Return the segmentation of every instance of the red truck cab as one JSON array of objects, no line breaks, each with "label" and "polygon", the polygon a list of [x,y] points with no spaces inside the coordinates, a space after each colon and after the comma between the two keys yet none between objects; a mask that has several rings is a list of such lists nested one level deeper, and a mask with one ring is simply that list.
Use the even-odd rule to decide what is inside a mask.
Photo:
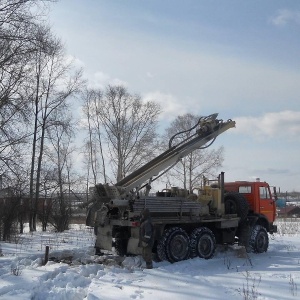
[{"label": "red truck cab", "polygon": [[228,182],[224,184],[225,192],[237,192],[243,195],[247,199],[249,206],[249,215],[259,215],[263,216],[267,219],[269,224],[271,224],[275,221],[276,213],[275,195],[272,195],[269,184],[266,182],[262,182],[257,180],[252,182],[246,181],[242,181]]}]

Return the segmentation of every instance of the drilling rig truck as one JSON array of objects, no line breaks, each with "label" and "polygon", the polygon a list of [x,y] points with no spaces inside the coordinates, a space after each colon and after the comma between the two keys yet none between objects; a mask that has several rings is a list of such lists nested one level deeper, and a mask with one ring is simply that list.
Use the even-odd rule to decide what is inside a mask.
[{"label": "drilling rig truck", "polygon": [[267,182],[253,181],[224,182],[224,171],[214,181],[204,178],[200,185],[191,192],[185,189],[174,187],[157,192],[153,195],[150,191],[152,182],[164,174],[173,167],[183,158],[197,149],[203,149],[209,147],[219,135],[231,128],[235,127],[235,121],[231,120],[224,121],[218,118],[218,113],[205,117],[201,117],[195,126],[188,130],[187,138],[174,143],[183,132],[174,135],[169,142],[169,148],[164,152],[115,184],[98,184],[91,189],[92,198],[88,203],[88,212],[86,222],[87,226],[93,226],[96,234],[96,253],[106,250],[114,250],[120,255],[138,255],[142,253],[142,249],[139,245],[140,214],[146,207],[150,212],[154,229],[154,243],[152,251],[160,261],[165,260],[175,262],[195,257],[200,257],[206,259],[213,257],[217,245],[231,245],[237,243],[245,247],[248,252],[261,253],[267,251],[269,243],[268,235],[276,232],[278,228],[274,224],[276,208],[275,204],[276,192],[275,188],[272,196],[270,187]]}]

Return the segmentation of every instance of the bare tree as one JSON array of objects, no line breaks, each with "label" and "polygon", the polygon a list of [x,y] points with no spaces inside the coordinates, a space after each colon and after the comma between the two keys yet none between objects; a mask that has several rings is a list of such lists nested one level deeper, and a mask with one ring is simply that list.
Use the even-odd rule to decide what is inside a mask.
[{"label": "bare tree", "polygon": [[[192,153],[185,157],[172,169],[168,172],[165,178],[166,182],[173,185],[179,183],[184,188],[192,192],[194,188],[199,186],[203,176],[214,176],[217,169],[222,166],[224,150],[222,146],[217,149],[208,149],[210,148],[205,149],[200,149],[192,152]],[[185,114],[176,118],[166,130],[165,138],[163,139],[164,143],[177,133],[182,132],[178,139],[174,141],[174,143],[179,142],[189,137],[195,131],[186,131],[193,127],[198,121],[200,117],[190,114]]]},{"label": "bare tree", "polygon": [[83,112],[87,122],[86,126],[88,133],[88,137],[85,145],[88,156],[87,164],[88,174],[91,169],[94,186],[98,181],[99,175],[103,175],[104,182],[107,182],[106,168],[104,155],[103,150],[102,132],[103,130],[99,116],[99,107],[101,104],[102,95],[101,91],[86,88],[82,92],[81,96],[83,100]]},{"label": "bare tree", "polygon": [[160,112],[160,107],[157,103],[150,101],[144,103],[139,95],[130,94],[124,86],[109,86],[106,89],[104,93],[99,94],[99,103],[97,113],[98,114],[105,132],[105,139],[107,143],[109,157],[112,163],[112,168],[118,181],[125,177],[126,175],[139,167],[153,156],[153,151],[155,148],[157,119]]},{"label": "bare tree", "polygon": [[20,200],[19,198],[12,195],[12,196],[8,197],[5,199],[1,199],[0,206],[1,211],[0,216],[0,239],[4,241],[6,241],[10,240],[12,233],[16,233],[17,230],[16,225],[17,216],[17,212],[19,209],[20,204]]},{"label": "bare tree", "polygon": [[10,168],[10,164],[14,161],[13,157],[15,152],[18,152],[18,145],[25,142],[29,132],[24,124],[28,119],[28,107],[29,103],[28,98],[24,96],[26,89],[25,87],[28,75],[31,71],[30,63],[33,55],[36,49],[36,43],[35,36],[40,27],[39,22],[42,18],[41,11],[43,4],[48,1],[36,0],[1,0],[0,3],[0,166]]},{"label": "bare tree", "polygon": [[71,156],[73,149],[71,146],[71,141],[74,136],[74,124],[72,124],[72,117],[70,113],[69,115],[64,111],[57,111],[57,114],[53,116],[55,120],[63,120],[55,126],[48,128],[48,136],[51,142],[47,151],[47,155],[55,167],[54,179],[57,185],[57,190],[55,199],[53,202],[51,213],[50,215],[52,223],[59,232],[63,231],[68,228],[71,216],[71,203],[70,198],[72,181],[71,183],[71,176],[72,160]]},{"label": "bare tree", "polygon": [[48,128],[61,121],[52,117],[58,109],[66,109],[68,104],[67,100],[79,91],[81,83],[81,70],[71,73],[71,63],[66,63],[66,59],[61,41],[51,35],[50,29],[44,26],[37,34],[37,41],[39,46],[35,54],[34,67],[35,71],[34,76],[31,81],[32,85],[28,87],[32,99],[34,119],[33,130],[31,170],[30,186],[31,214],[29,222],[31,231],[36,230],[37,203],[39,198],[40,180],[45,142]]},{"label": "bare tree", "polygon": [[37,216],[42,226],[42,230],[46,232],[50,219],[50,217],[52,209],[52,201],[51,196],[53,192],[53,190],[56,190],[57,186],[53,179],[55,177],[53,168],[52,163],[49,167],[45,162],[43,166],[42,174],[40,184],[40,194],[39,201],[37,209]]},{"label": "bare tree", "polygon": [[[43,18],[42,10],[46,1],[40,0],[1,0],[0,3],[0,175],[7,180],[4,183],[3,187],[9,187],[14,190],[14,200],[17,206],[13,208],[14,214],[9,216],[17,214],[20,224],[20,230],[23,231],[23,224],[26,212],[24,203],[25,199],[21,196],[24,192],[28,192],[28,175],[26,162],[28,153],[26,144],[31,133],[28,126],[30,119],[30,100],[27,94],[28,79],[32,71],[32,60],[37,47],[36,38],[36,34],[41,26],[39,25]],[[11,226],[12,222],[6,221],[6,226]]]},{"label": "bare tree", "polygon": [[83,111],[86,118],[86,127],[88,131],[88,135],[86,147],[88,171],[91,171],[93,179],[93,184],[97,184],[99,175],[103,176],[104,182],[108,181],[108,175],[107,168],[111,169],[117,181],[121,180],[125,176],[130,172],[134,170],[153,157],[157,135],[156,132],[157,119],[160,112],[160,108],[158,104],[150,101],[144,103],[139,95],[130,94],[124,86],[109,86],[104,91],[100,90],[87,89],[83,92],[82,96],[84,104]]},{"label": "bare tree", "polygon": [[25,169],[16,169],[15,172],[11,172],[7,171],[4,175],[1,176],[1,180],[4,180],[4,184],[7,188],[0,189],[0,239],[6,240],[10,240],[12,235],[18,233],[18,232],[23,233],[23,228],[25,220],[28,202],[26,196],[27,186],[28,177]]},{"label": "bare tree", "polygon": [[31,53],[33,49],[31,42],[32,31],[35,26],[33,22],[33,16],[29,9],[29,1],[4,0],[0,2],[0,166],[3,168],[10,168],[14,155],[18,150],[17,146],[23,141],[27,133],[26,128],[23,123],[26,118],[26,113],[28,105],[28,101],[24,101],[22,93],[25,90],[23,84],[25,80],[25,75],[28,70],[28,63],[31,57]]},{"label": "bare tree", "polygon": [[30,194],[31,215],[30,220],[30,230],[36,230],[36,214],[41,184],[46,179],[41,177],[45,169],[43,162],[44,149],[47,137],[47,129],[62,121],[53,118],[54,112],[59,108],[66,107],[68,99],[77,92],[80,84],[80,71],[71,74],[71,63],[66,63],[66,58],[60,41],[53,36],[49,27],[44,25],[44,4],[52,0],[0,0],[0,7],[0,175],[5,178],[9,178],[9,182],[18,181],[22,165],[26,174],[26,164],[28,160],[28,149],[25,145],[32,137],[32,147],[30,179],[30,185],[25,187]]}]

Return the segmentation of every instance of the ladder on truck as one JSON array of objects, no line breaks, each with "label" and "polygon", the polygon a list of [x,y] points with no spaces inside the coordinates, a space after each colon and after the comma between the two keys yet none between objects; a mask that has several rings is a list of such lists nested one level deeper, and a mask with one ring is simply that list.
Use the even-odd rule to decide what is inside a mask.
[{"label": "ladder on truck", "polygon": [[[208,147],[215,141],[216,137],[225,131],[235,126],[235,122],[230,119],[226,121],[217,118],[218,114],[216,113],[205,117],[201,117],[195,126],[185,131],[176,134],[169,140],[169,149],[158,156],[115,184],[127,193],[134,190],[137,192],[143,188],[149,186],[149,191],[151,182],[155,181],[178,163],[181,159],[197,149],[203,149]],[[186,132],[194,130],[196,128],[196,132],[184,140],[175,145],[171,145],[177,136]]]}]

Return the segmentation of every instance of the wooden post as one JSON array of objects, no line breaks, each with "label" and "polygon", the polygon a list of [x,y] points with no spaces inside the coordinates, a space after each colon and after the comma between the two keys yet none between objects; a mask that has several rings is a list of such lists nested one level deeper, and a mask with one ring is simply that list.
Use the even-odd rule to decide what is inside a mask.
[{"label": "wooden post", "polygon": [[49,246],[46,246],[45,252],[45,256],[43,265],[46,265],[48,261],[49,255]]}]

